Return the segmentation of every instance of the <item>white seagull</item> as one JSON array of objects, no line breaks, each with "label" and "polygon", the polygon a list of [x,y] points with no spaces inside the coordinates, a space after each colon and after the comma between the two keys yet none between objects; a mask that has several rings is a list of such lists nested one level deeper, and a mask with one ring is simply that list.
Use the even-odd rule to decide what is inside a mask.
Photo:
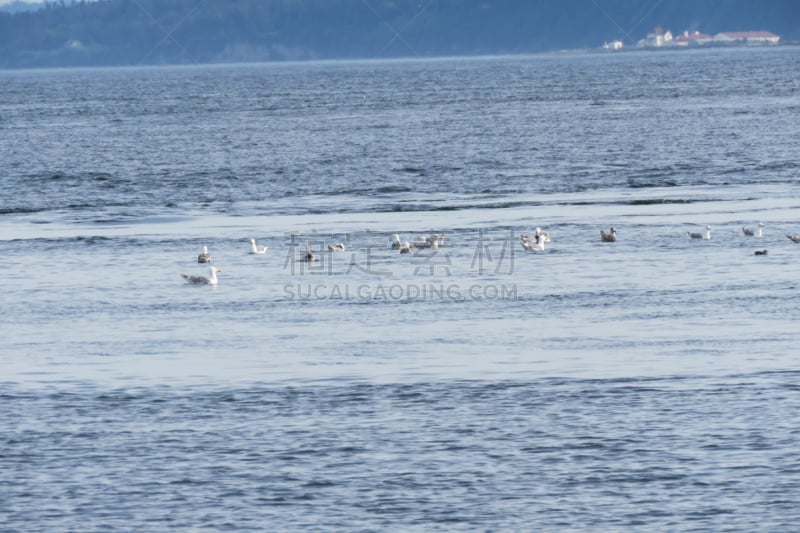
[{"label": "white seagull", "polygon": [[221,269],[212,266],[209,270],[209,277],[180,274],[187,282],[191,284],[206,285],[218,285],[218,280],[216,274],[221,272]]},{"label": "white seagull", "polygon": [[540,239],[543,239],[544,243],[550,243],[551,239],[549,233],[543,231],[538,226],[535,230],[533,238],[526,234],[521,234],[521,239],[532,241],[538,243]]},{"label": "white seagull", "polygon": [[539,228],[537,226],[536,231],[536,235],[546,243],[550,243],[551,242],[551,238],[548,232],[544,232]]},{"label": "white seagull", "polygon": [[400,249],[400,253],[403,254],[408,253],[412,253],[415,247],[414,245],[406,241],[406,242],[402,243],[402,247]]},{"label": "white seagull", "polygon": [[616,229],[612,226],[608,232],[600,228],[601,242],[616,242],[617,238],[617,234]]},{"label": "white seagull", "polygon": [[539,235],[532,238],[526,235],[521,235],[520,238],[522,247],[526,250],[531,251],[545,251],[545,245],[544,247],[546,241],[543,236]]},{"label": "white seagull", "polygon": [[391,248],[395,250],[399,250],[403,247],[403,243],[400,239],[399,235],[398,234],[394,234],[393,236],[393,240],[391,246]]},{"label": "white seagull", "polygon": [[711,238],[711,226],[707,224],[705,235],[701,233],[697,232],[687,232],[687,233],[691,239],[701,239],[710,240]]},{"label": "white seagull", "polygon": [[745,236],[750,236],[763,237],[763,229],[766,225],[761,221],[758,225],[758,229],[754,230],[749,228],[743,227],[742,230]]},{"label": "white seagull", "polygon": [[424,249],[428,248],[433,249],[437,249],[444,245],[444,241],[445,235],[436,233],[431,236],[422,238],[422,239],[414,242],[413,246],[417,248]]},{"label": "white seagull", "polygon": [[794,242],[800,244],[800,234],[788,234],[787,237]]},{"label": "white seagull", "polygon": [[268,247],[264,245],[257,245],[255,239],[250,239],[251,246],[250,247],[250,254],[264,254],[268,251]]},{"label": "white seagull", "polygon": [[344,243],[339,243],[335,244],[329,244],[328,247],[328,251],[333,252],[343,252],[347,249],[346,248]]},{"label": "white seagull", "polygon": [[414,247],[422,249],[428,248],[437,249],[438,247],[438,239],[430,237],[425,237],[420,240],[414,241],[413,244]]},{"label": "white seagull", "polygon": [[306,251],[302,259],[303,262],[312,262],[317,260],[316,256],[314,255],[312,251],[309,243],[307,243],[306,250]]},{"label": "white seagull", "polygon": [[203,246],[203,251],[202,253],[198,255],[198,260],[197,258],[198,263],[209,263],[211,262],[211,258],[207,246]]}]

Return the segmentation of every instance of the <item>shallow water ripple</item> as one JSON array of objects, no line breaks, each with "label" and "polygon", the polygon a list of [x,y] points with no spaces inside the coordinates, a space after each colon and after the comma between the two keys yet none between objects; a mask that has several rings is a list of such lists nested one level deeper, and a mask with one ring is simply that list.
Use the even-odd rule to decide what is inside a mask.
[{"label": "shallow water ripple", "polygon": [[472,529],[488,524],[501,529],[532,523],[545,528],[583,528],[591,518],[592,528],[691,527],[712,529],[735,522],[740,528],[786,529],[799,518],[796,414],[800,405],[795,372],[737,376],[639,380],[558,380],[354,385],[323,387],[259,387],[219,391],[144,389],[35,394],[4,388],[2,479],[9,497],[2,503],[8,529],[21,531],[28,522],[45,528],[114,529],[118,528],[232,530],[263,527],[352,529],[423,528]]}]

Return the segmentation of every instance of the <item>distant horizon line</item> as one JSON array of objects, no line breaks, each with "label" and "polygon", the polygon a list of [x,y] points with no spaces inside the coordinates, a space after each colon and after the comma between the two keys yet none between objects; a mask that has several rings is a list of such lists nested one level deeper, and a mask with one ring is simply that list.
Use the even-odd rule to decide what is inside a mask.
[{"label": "distant horizon line", "polygon": [[297,66],[314,64],[379,63],[402,63],[451,61],[455,60],[474,61],[497,59],[511,59],[541,57],[588,56],[608,57],[631,53],[681,54],[686,53],[730,51],[754,51],[777,50],[800,46],[800,42],[784,42],[775,45],[747,46],[668,47],[631,47],[610,53],[600,47],[568,49],[523,53],[501,53],[495,54],[416,56],[376,58],[336,58],[262,61],[150,64],[88,65],[81,66],[0,68],[0,73],[35,72],[91,70],[162,69],[211,67],[218,68],[225,68],[241,66]]}]

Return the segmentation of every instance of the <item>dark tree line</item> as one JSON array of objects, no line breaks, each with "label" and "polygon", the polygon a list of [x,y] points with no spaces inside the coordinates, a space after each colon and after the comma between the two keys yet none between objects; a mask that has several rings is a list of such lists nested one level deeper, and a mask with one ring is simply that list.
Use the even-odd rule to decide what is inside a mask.
[{"label": "dark tree line", "polygon": [[95,2],[51,2],[39,11],[0,15],[0,68],[49,66],[106,65],[283,60],[518,53],[580,48],[595,48],[605,41],[618,38],[631,45],[657,24],[677,31],[698,29],[707,32],[766,29],[779,34],[786,40],[800,40],[800,2],[794,0],[670,0],[656,4],[647,0],[200,0],[103,0]]}]

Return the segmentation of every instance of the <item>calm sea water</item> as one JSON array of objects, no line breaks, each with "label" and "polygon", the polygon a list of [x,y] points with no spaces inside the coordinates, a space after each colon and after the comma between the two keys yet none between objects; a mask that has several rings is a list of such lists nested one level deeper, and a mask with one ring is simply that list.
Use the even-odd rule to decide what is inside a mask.
[{"label": "calm sea water", "polygon": [[[799,247],[785,236],[799,232],[800,52],[783,48],[379,62],[0,72],[0,406],[0,529],[5,531],[322,530],[793,530],[800,522]],[[196,258],[206,245],[220,273],[218,286],[190,286],[179,274],[207,275]],[[411,242],[444,232],[444,247],[403,254],[389,248],[393,233]],[[540,227],[552,237],[544,252],[523,251],[518,237]],[[600,228],[617,228],[617,243],[600,243]],[[270,247],[265,255],[248,254],[250,238]],[[308,244],[318,261],[300,262]],[[690,239],[710,225],[712,239]],[[744,236],[763,222],[763,237]],[[340,241],[346,252],[325,252]]]}]

